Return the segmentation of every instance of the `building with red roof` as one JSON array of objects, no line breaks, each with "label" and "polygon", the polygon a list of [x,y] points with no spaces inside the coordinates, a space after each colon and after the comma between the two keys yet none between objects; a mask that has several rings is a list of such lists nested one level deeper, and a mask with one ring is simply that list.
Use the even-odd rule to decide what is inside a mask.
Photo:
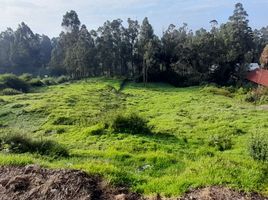
[{"label": "building with red roof", "polygon": [[260,85],[268,87],[268,70],[264,69],[260,69],[260,68],[249,72],[246,78],[250,81]]}]

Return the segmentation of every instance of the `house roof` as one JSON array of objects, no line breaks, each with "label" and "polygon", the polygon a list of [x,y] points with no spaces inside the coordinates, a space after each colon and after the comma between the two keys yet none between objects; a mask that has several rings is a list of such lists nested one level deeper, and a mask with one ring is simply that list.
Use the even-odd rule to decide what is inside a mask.
[{"label": "house roof", "polygon": [[262,69],[256,69],[248,73],[247,77],[247,81],[248,80],[258,84],[268,87],[268,70]]}]

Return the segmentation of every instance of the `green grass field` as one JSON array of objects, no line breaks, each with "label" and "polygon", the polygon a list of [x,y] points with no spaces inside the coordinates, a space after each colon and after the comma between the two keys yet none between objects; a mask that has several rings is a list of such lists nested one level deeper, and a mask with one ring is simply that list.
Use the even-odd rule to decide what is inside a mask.
[{"label": "green grass field", "polygon": [[[250,191],[257,191],[268,195],[268,163],[253,160],[249,155],[248,144],[252,135],[260,133],[268,135],[268,111],[259,109],[255,106],[244,101],[243,95],[238,92],[231,95],[220,92],[215,94],[213,87],[207,88],[203,87],[177,88],[163,84],[150,84],[145,88],[142,84],[128,83],[123,91],[118,91],[121,81],[102,79],[98,78],[36,89],[31,93],[13,96],[0,96],[0,134],[22,134],[32,138],[53,140],[67,148],[69,152],[70,157],[54,157],[28,153],[20,154],[13,154],[3,149],[0,154],[0,165],[26,165],[32,163],[51,168],[63,168],[80,169],[90,173],[96,173],[100,174],[113,184],[128,186],[133,190],[148,195],[159,193],[166,196],[174,196],[181,195],[190,188],[214,185],[224,185],[241,190]],[[109,130],[97,131],[107,122],[113,119],[117,113],[136,113],[145,119],[152,128],[153,134],[142,134],[119,133]]]}]

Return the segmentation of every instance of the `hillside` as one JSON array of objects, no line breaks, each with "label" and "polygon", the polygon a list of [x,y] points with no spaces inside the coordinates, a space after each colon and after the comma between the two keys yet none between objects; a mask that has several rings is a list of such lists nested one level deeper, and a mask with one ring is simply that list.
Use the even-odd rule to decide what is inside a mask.
[{"label": "hillside", "polygon": [[[242,92],[232,93],[224,89],[209,87],[176,88],[165,84],[150,84],[145,88],[142,84],[132,83],[127,84],[123,90],[119,90],[121,81],[117,80],[97,79],[87,79],[87,80],[36,89],[30,93],[13,96],[0,96],[0,131],[1,137],[8,137],[5,135],[22,135],[37,141],[50,140],[55,141],[55,143],[48,145],[51,151],[60,152],[60,153],[34,151],[34,147],[30,151],[19,152],[20,147],[12,148],[13,143],[1,146],[0,165],[16,165],[39,164],[44,167],[57,168],[80,169],[87,172],[101,175],[112,184],[119,186],[128,186],[133,191],[147,195],[159,193],[165,196],[175,196],[183,194],[189,189],[203,186],[222,185],[245,191],[255,191],[268,194],[268,170],[267,163],[253,160],[249,155],[248,146],[251,136],[259,133],[268,134],[267,110],[260,109],[244,101]],[[126,131],[114,131],[108,124],[119,115],[126,115],[136,113],[148,122],[149,132],[130,133]],[[65,148],[69,152],[66,156],[61,148]]]}]

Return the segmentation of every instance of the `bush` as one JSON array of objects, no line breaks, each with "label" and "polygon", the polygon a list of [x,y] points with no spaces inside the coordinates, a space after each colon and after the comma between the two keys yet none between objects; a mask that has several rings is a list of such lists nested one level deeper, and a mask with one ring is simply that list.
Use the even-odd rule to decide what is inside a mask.
[{"label": "bush", "polygon": [[45,155],[55,157],[66,157],[68,156],[68,152],[64,147],[57,143],[53,141],[47,140],[34,140],[21,135],[10,135],[0,138],[0,150],[5,151],[12,153],[36,153],[41,155]]},{"label": "bush", "polygon": [[150,134],[151,132],[151,127],[149,127],[146,120],[136,114],[132,114],[134,113],[127,115],[122,115],[120,114],[115,117],[112,122],[111,127],[113,130],[113,131],[122,133],[141,134]]},{"label": "bush", "polygon": [[208,86],[210,87],[205,87],[203,90],[203,91],[214,94],[215,95],[220,95],[228,97],[233,97],[233,94],[228,90],[224,88],[220,88],[212,86]]},{"label": "bush", "polygon": [[29,90],[29,86],[27,82],[19,78],[13,74],[5,74],[0,76],[0,82],[2,85],[2,87],[5,86],[5,88],[10,88],[20,91],[24,92],[28,92]]},{"label": "bush", "polygon": [[56,83],[55,79],[51,77],[47,77],[49,78],[45,78],[42,80],[43,84],[48,86],[51,85],[55,85]]},{"label": "bush", "polygon": [[64,83],[69,81],[70,80],[69,77],[65,76],[61,76],[57,78],[56,81],[58,84]]},{"label": "bush", "polygon": [[212,136],[212,137],[209,142],[209,146],[215,147],[217,150],[222,151],[228,150],[232,148],[232,141],[230,135],[220,134],[221,135],[216,135]]},{"label": "bush", "polygon": [[264,161],[268,161],[268,136],[263,134],[258,134],[251,137],[249,143],[249,152],[251,157],[255,160]]},{"label": "bush", "polygon": [[32,81],[30,80],[34,77],[32,75],[28,73],[25,73],[20,76],[19,77],[20,79],[27,82]]},{"label": "bush", "polygon": [[34,87],[40,87],[44,85],[40,78],[33,78],[33,79],[29,81],[29,84]]},{"label": "bush", "polygon": [[17,95],[22,94],[22,92],[12,88],[7,88],[3,90],[2,89],[2,94],[5,95]]},{"label": "bush", "polygon": [[255,103],[261,103],[259,104],[267,103],[268,101],[268,89],[263,87],[259,87],[259,88],[254,89],[247,93],[246,98],[245,96],[245,100],[248,102]]}]

